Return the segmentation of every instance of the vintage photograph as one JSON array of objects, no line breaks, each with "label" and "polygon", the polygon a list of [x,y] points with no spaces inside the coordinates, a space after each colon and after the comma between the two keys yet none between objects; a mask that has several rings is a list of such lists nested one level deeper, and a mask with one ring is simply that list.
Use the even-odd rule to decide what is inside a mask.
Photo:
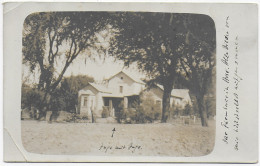
[{"label": "vintage photograph", "polygon": [[23,147],[30,153],[54,155],[58,154],[69,155],[118,156],[150,156],[189,157],[205,156],[212,152],[215,144],[216,126],[216,32],[214,20],[207,15],[191,13],[135,12],[39,12],[28,15],[24,21],[22,35],[22,74],[21,97],[21,132]]}]

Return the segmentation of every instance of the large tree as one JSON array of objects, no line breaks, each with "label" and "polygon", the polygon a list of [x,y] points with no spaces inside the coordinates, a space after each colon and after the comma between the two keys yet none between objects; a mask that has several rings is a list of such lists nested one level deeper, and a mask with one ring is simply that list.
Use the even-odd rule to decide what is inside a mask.
[{"label": "large tree", "polygon": [[106,28],[106,13],[84,12],[49,12],[47,13],[34,13],[28,16],[24,22],[23,41],[23,60],[24,64],[29,66],[32,73],[36,73],[39,69],[39,75],[38,90],[44,91],[44,97],[42,98],[40,110],[41,115],[40,117],[44,116],[45,112],[43,108],[48,108],[50,97],[57,87],[62,79],[67,69],[77,56],[81,54],[85,50],[91,47],[95,47],[96,33]]},{"label": "large tree", "polygon": [[79,75],[75,76],[72,76],[63,78],[62,82],[61,80],[61,85],[59,89],[57,91],[58,93],[57,98],[61,98],[63,100],[64,104],[63,106],[58,109],[62,109],[68,112],[76,112],[76,108],[75,108],[78,104],[78,91],[88,85],[89,82],[94,82],[94,81],[93,77],[91,77],[83,75]]},{"label": "large tree", "polygon": [[[203,109],[203,101],[201,101],[202,97],[205,93],[204,85],[207,85],[207,81],[201,81],[207,79],[211,71],[201,67],[201,64],[208,65],[208,60],[211,59],[214,53],[215,29],[208,17],[201,15],[193,15],[192,19],[190,14],[153,13],[131,13],[124,12],[122,13],[116,13],[115,16],[113,25],[117,30],[111,43],[111,54],[124,61],[125,65],[128,66],[135,61],[140,69],[146,72],[150,80],[148,85],[161,84],[164,88],[163,97],[162,122],[166,122],[167,118],[167,113],[170,107],[170,98],[174,83],[185,83],[185,85],[199,96],[197,99],[201,109]],[[214,64],[210,64],[209,68],[211,69]],[[196,88],[192,86],[193,82],[196,86]],[[189,65],[185,62],[189,60]],[[193,68],[195,62],[197,66]],[[197,91],[198,86],[201,90]],[[203,120],[204,115],[201,114]]]},{"label": "large tree", "polygon": [[205,100],[205,95],[215,95],[215,83],[216,79],[215,70],[215,55],[216,37],[215,26],[213,20],[209,17],[205,15],[187,15],[183,22],[184,22],[184,27],[183,27],[186,31],[185,47],[181,51],[183,55],[178,60],[178,66],[179,82],[189,88],[194,95],[195,95],[201,120],[202,126],[208,126],[206,105]]}]

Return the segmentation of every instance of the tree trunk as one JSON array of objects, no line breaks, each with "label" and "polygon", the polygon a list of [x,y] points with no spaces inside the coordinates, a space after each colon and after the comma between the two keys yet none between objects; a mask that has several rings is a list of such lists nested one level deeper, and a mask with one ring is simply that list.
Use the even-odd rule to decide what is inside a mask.
[{"label": "tree trunk", "polygon": [[203,127],[207,127],[208,125],[207,113],[205,108],[205,104],[204,97],[202,96],[196,96],[198,106],[199,112],[201,119],[201,123]]},{"label": "tree trunk", "polygon": [[42,98],[41,104],[39,108],[39,116],[37,120],[39,120],[44,117],[44,121],[45,120],[47,111],[48,109],[50,97],[49,95],[51,95],[47,92],[45,92],[44,95],[43,100]]},{"label": "tree trunk", "polygon": [[161,121],[162,123],[166,123],[168,117],[168,113],[170,108],[170,100],[172,88],[172,86],[164,86],[163,99],[162,103],[163,103],[162,113],[162,117]]}]

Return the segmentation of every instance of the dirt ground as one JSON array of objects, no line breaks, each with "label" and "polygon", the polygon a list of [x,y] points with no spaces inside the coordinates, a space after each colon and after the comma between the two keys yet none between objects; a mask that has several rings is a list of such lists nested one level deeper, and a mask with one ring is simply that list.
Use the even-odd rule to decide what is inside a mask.
[{"label": "dirt ground", "polygon": [[167,123],[163,124],[159,123],[147,124],[119,124],[91,123],[48,123],[43,121],[23,120],[22,122],[22,139],[24,147],[28,152],[43,154],[51,154],[100,155],[132,155],[155,156],[201,156],[209,154],[214,149],[215,135],[215,121],[213,120],[209,121],[209,127],[202,127],[199,125],[177,125]]}]

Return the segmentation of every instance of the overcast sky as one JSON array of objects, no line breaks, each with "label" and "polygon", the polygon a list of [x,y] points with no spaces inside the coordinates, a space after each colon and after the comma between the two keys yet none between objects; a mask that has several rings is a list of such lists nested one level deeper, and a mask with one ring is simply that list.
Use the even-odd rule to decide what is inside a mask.
[{"label": "overcast sky", "polygon": [[[85,75],[92,76],[96,82],[100,82],[104,79],[108,78],[117,73],[123,70],[124,71],[140,79],[146,76],[138,71],[137,65],[133,64],[128,68],[124,67],[123,62],[119,60],[115,61],[115,58],[110,55],[106,54],[106,58],[104,58],[104,54],[102,57],[102,53],[99,53],[95,50],[90,48],[78,55],[76,59],[74,59],[72,63],[65,72],[64,77],[68,77],[72,75],[76,76],[77,75]],[[23,79],[27,84],[31,84],[38,83],[39,73],[39,69],[36,69],[32,74],[29,70],[29,67],[23,64]],[[107,29],[95,34],[98,40],[97,43],[108,49],[109,45],[109,41],[111,36],[111,34]],[[58,56],[54,65],[57,74],[60,74],[64,66],[66,59],[60,59],[66,56]],[[60,47],[60,50],[64,55],[69,46],[65,44],[65,45]],[[46,59],[49,50],[49,46],[47,41],[46,48]]]},{"label": "overcast sky", "polygon": [[[85,75],[92,76],[97,82],[101,82],[104,78],[108,78],[122,70],[138,78],[143,78],[146,76],[142,73],[140,73],[135,64],[132,65],[128,68],[124,67],[123,62],[121,61],[115,61],[115,60],[112,56],[108,56],[108,57],[104,59],[102,58],[96,58],[95,60],[87,58],[83,55],[79,55],[73,62],[66,71],[64,75],[64,77],[68,77],[72,75],[76,76],[77,75]],[[29,70],[28,66],[24,65],[23,66],[23,80],[27,79],[26,83],[30,84],[39,82],[38,81],[37,77],[38,78],[39,74],[36,69],[35,73],[30,73]],[[59,67],[60,68],[56,70],[61,70],[62,65],[58,65]]]}]

